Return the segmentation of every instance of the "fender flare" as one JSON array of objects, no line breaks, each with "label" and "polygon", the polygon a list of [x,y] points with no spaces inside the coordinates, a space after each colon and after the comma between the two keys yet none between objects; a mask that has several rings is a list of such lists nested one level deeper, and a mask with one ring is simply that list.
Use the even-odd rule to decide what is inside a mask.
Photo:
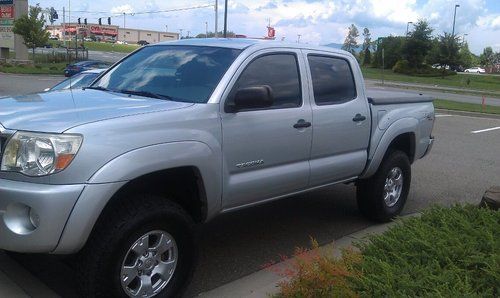
[{"label": "fender flare", "polygon": [[220,210],[221,204],[222,185],[221,168],[222,163],[220,154],[215,153],[207,144],[196,141],[183,141],[181,142],[163,143],[135,149],[118,156],[103,166],[89,179],[85,188],[75,204],[61,236],[58,246],[53,253],[71,253],[76,252],[84,246],[105,206],[117,191],[129,181],[147,174],[158,171],[187,166],[197,167],[205,186],[207,213],[208,217],[213,216]]},{"label": "fender flare", "polygon": [[365,179],[370,177],[375,174],[379,167],[388,149],[390,144],[399,136],[406,133],[411,133],[415,134],[415,139],[418,140],[418,126],[419,120],[415,118],[406,117],[406,118],[399,119],[393,123],[388,127],[380,138],[379,142],[377,143],[376,147],[371,147],[376,149],[373,154],[369,160],[367,165],[363,173],[360,177],[361,179]]}]

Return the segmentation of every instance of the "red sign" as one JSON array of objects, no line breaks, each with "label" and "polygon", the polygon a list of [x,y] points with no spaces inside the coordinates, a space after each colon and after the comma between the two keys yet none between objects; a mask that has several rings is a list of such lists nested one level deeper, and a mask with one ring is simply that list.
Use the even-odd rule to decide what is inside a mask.
[{"label": "red sign", "polygon": [[275,29],[272,27],[268,27],[268,38],[275,38]]},{"label": "red sign", "polygon": [[14,6],[0,6],[0,19],[13,19],[14,17]]},{"label": "red sign", "polygon": [[90,32],[93,34],[100,35],[104,35],[115,36],[118,34],[117,29],[113,28],[108,28],[100,26],[90,26]]}]

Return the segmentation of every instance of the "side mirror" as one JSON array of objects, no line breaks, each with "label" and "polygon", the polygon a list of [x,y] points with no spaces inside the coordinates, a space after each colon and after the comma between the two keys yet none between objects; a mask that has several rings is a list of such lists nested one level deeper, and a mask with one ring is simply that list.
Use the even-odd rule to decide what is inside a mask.
[{"label": "side mirror", "polygon": [[233,102],[227,105],[226,112],[235,112],[243,110],[252,109],[257,109],[266,108],[272,106],[273,102],[273,96],[271,87],[266,85],[256,86],[238,89],[234,97]]}]

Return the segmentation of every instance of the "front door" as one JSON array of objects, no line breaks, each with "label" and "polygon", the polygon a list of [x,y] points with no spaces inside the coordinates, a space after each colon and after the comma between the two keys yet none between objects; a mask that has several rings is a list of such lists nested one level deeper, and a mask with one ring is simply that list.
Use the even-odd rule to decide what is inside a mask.
[{"label": "front door", "polygon": [[312,122],[312,113],[307,96],[308,90],[307,85],[299,78],[304,66],[300,51],[291,49],[277,53],[267,50],[256,53],[248,58],[238,71],[231,89],[222,105],[230,103],[236,90],[247,87],[267,85],[272,89],[274,104],[269,108],[243,111],[232,113],[222,111],[223,150],[225,179],[224,184],[223,205],[225,209],[233,208],[279,197],[307,187],[309,175],[309,158],[312,136],[312,126],[295,124]]}]

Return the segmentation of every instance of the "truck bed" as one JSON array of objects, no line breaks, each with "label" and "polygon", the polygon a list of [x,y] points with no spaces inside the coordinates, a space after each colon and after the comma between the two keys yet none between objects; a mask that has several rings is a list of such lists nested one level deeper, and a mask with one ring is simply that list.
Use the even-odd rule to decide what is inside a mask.
[{"label": "truck bed", "polygon": [[401,104],[406,103],[411,103],[432,102],[433,98],[428,96],[424,96],[424,95],[420,93],[403,92],[399,92],[376,90],[367,90],[368,101],[373,105]]}]

